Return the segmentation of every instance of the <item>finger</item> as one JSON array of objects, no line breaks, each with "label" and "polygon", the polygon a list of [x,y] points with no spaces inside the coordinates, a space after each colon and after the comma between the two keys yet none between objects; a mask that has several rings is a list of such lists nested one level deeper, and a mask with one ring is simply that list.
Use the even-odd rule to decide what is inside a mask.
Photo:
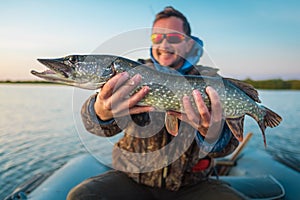
[{"label": "finger", "polygon": [[123,73],[118,74],[112,78],[105,84],[101,90],[101,91],[98,96],[99,96],[100,99],[106,99],[110,97],[113,93],[118,88],[123,84],[129,79],[129,74],[127,72],[123,72]]},{"label": "finger", "polygon": [[128,102],[129,109],[130,108],[138,104],[138,102],[139,102],[150,92],[150,88],[148,86],[144,86],[143,88],[136,93],[131,96],[128,100],[129,104]]},{"label": "finger", "polygon": [[197,109],[200,115],[201,121],[201,125],[207,128],[209,127],[210,121],[211,116],[209,110],[204,102],[201,94],[198,90],[194,90],[193,92],[193,96],[197,107]]},{"label": "finger", "polygon": [[191,121],[197,124],[200,124],[200,119],[195,112],[194,107],[193,107],[189,97],[185,95],[183,98],[183,105],[187,118]]},{"label": "finger", "polygon": [[208,86],[206,89],[206,93],[207,93],[211,103],[211,118],[214,122],[218,122],[222,120],[223,113],[222,106],[219,95],[218,94],[215,89],[211,88],[213,87]]},{"label": "finger", "polygon": [[137,106],[133,107],[129,109],[121,110],[117,112],[114,112],[113,115],[114,118],[119,117],[135,114],[145,113],[146,112],[150,112],[156,110],[153,107],[149,106]]},{"label": "finger", "polygon": [[129,109],[129,114],[138,114],[147,112],[151,112],[155,110],[156,109],[150,106],[136,106]]},{"label": "finger", "polygon": [[118,101],[117,106],[114,106],[114,112],[121,112],[126,109],[129,114],[129,109],[137,105],[137,103],[143,99],[148,93],[150,90],[151,89],[147,86],[144,87],[132,96],[126,99],[122,99],[124,100],[119,102]]},{"label": "finger", "polygon": [[222,107],[219,96],[215,89],[214,89],[211,87],[207,87],[206,89],[206,93],[207,93],[211,103],[211,122],[210,127],[207,133],[206,139],[212,141],[214,141],[219,138],[219,137],[221,133],[223,123],[222,118],[223,114]]},{"label": "finger", "polygon": [[111,102],[114,104],[111,106],[115,107],[120,105],[118,105],[119,102],[123,102],[127,99],[129,99],[129,95],[139,84],[142,78],[141,75],[138,74],[136,75],[127,81],[119,88],[115,91],[111,97]]}]

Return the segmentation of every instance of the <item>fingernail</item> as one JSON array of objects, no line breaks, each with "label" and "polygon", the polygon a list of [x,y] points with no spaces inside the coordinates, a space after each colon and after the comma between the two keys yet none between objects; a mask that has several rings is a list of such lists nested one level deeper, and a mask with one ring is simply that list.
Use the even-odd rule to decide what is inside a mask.
[{"label": "fingernail", "polygon": [[135,74],[133,78],[136,79],[134,80],[141,79],[141,75],[140,74],[136,74],[136,76]]},{"label": "fingernail", "polygon": [[129,78],[129,74],[126,72],[122,72],[121,75],[122,76],[126,78]]},{"label": "fingernail", "polygon": [[206,88],[206,92],[210,92],[211,90],[211,86],[207,86]]},{"label": "fingernail", "polygon": [[129,80],[128,83],[129,85],[133,86],[135,84],[134,80]]},{"label": "fingernail", "polygon": [[193,90],[193,95],[197,95],[202,94],[197,90]]},{"label": "fingernail", "polygon": [[137,75],[133,76],[132,80],[131,78],[128,84],[133,86],[134,85],[138,82],[140,81],[141,77],[139,74],[135,74]]},{"label": "fingernail", "polygon": [[136,75],[129,80],[129,85],[133,85],[131,86],[135,85]]},{"label": "fingernail", "polygon": [[183,96],[183,100],[189,100],[189,98],[186,94]]},{"label": "fingernail", "polygon": [[143,91],[144,93],[148,93],[150,89],[149,87],[145,86],[144,88],[143,86]]}]

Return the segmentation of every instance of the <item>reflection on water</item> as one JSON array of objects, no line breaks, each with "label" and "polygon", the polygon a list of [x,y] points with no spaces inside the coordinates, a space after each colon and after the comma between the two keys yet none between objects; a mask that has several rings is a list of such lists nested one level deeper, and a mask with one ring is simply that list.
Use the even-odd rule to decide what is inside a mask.
[{"label": "reflection on water", "polygon": [[[4,85],[2,84],[0,88],[0,178],[0,199],[2,199],[18,185],[35,174],[44,172],[58,168],[63,164],[73,157],[86,151],[77,133],[77,130],[83,131],[81,125],[75,123],[73,116],[73,108],[75,116],[79,116],[80,109],[83,99],[84,101],[91,92],[87,93],[79,101],[77,96],[73,102],[73,93],[74,89],[72,87],[35,85]],[[267,150],[274,154],[287,156],[290,158],[297,159],[293,161],[300,163],[300,152],[299,148],[300,142],[300,129],[297,122],[300,118],[300,105],[298,101],[300,95],[300,91],[259,91],[263,104],[280,114],[283,119],[282,124],[278,127],[272,129],[268,128],[266,132],[268,146]],[[245,123],[245,132],[253,132],[254,136],[248,145],[258,148],[264,149],[261,133],[257,124],[252,118],[247,117]]]},{"label": "reflection on water", "polygon": [[47,86],[1,85],[0,92],[0,108],[1,112],[0,117],[0,177],[0,200],[16,186],[32,176],[33,174],[45,172],[59,167],[72,157],[85,151],[78,137],[73,123],[72,106],[72,97],[73,89],[69,87]]}]

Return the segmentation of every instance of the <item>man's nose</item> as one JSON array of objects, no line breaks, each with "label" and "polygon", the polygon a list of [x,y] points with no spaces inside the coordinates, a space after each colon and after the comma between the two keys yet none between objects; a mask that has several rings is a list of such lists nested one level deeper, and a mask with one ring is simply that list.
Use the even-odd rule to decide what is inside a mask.
[{"label": "man's nose", "polygon": [[160,46],[163,47],[169,47],[170,45],[170,43],[166,40],[168,39],[164,38],[161,43]]}]

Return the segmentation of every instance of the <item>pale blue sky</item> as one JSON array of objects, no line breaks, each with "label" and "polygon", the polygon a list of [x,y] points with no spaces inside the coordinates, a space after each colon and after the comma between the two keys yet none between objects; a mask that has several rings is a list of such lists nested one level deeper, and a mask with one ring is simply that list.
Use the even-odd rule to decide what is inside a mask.
[{"label": "pale blue sky", "polygon": [[[132,30],[151,27],[154,15],[166,6],[171,5],[185,14],[191,23],[193,35],[197,36],[204,40],[206,54],[213,62],[209,62],[203,57],[202,64],[212,65],[219,68],[222,75],[237,78],[243,78],[250,77],[254,79],[272,78],[295,79],[300,79],[300,65],[298,59],[300,55],[300,1],[296,0],[236,0],[226,1],[222,0],[208,1],[175,0],[171,1],[161,0],[150,0],[146,1],[136,0],[129,1],[115,0],[105,1],[87,0],[83,1],[59,0],[46,1],[40,0],[31,0],[23,1],[15,0],[11,1],[0,1],[0,80],[35,79],[29,72],[32,69],[44,69],[44,67],[36,61],[37,58],[54,57],[60,57],[74,53],[85,54],[93,53],[99,45],[116,36]],[[123,48],[128,41],[124,41]],[[146,52],[143,57],[148,57]]]}]

